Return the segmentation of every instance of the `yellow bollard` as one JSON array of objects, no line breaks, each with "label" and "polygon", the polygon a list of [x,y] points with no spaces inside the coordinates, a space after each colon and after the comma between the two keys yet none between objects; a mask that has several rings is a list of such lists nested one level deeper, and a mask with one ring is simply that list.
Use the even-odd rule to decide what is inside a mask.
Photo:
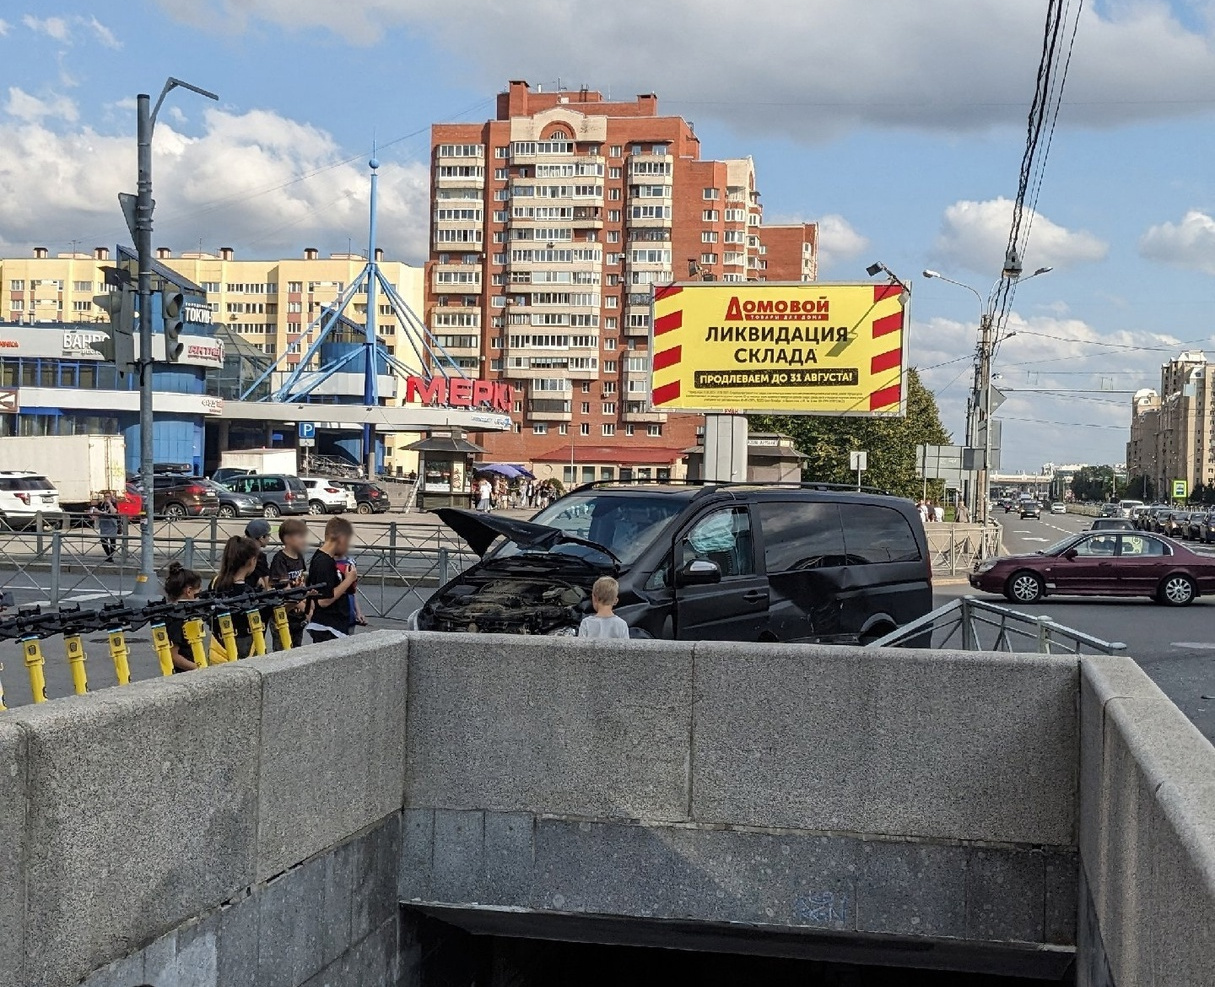
[{"label": "yellow bollard", "polygon": [[174,671],[171,646],[164,623],[153,624],[151,628],[153,644],[157,655],[163,676],[171,676]]},{"label": "yellow bollard", "polygon": [[190,649],[192,659],[198,668],[207,668],[209,663],[206,650],[204,645],[205,629],[204,621],[200,618],[194,618],[186,621],[183,626],[183,636]]},{"label": "yellow bollard", "polygon": [[264,625],[259,611],[254,610],[247,613],[246,617],[250,630],[252,641],[248,657],[263,656],[267,653]]},{"label": "yellow bollard", "polygon": [[125,639],[125,632],[121,627],[108,631],[110,654],[115,668],[118,684],[125,685],[130,683],[129,648]]},{"label": "yellow bollard", "polygon": [[21,643],[26,667],[29,676],[32,696],[35,703],[39,703],[47,701],[45,677],[43,667],[45,663],[39,638],[34,637],[22,639]]},{"label": "yellow bollard", "polygon": [[86,656],[81,635],[73,634],[64,638],[66,656],[69,663],[75,695],[85,695],[88,691],[87,676],[85,668]]},{"label": "yellow bollard", "polygon": [[239,656],[236,638],[231,613],[220,613],[217,618],[223,650],[226,656],[223,660],[231,662],[238,660]]},{"label": "yellow bollard", "polygon": [[278,650],[291,650],[292,645],[290,627],[286,607],[281,604],[273,607],[273,624],[278,643]]}]

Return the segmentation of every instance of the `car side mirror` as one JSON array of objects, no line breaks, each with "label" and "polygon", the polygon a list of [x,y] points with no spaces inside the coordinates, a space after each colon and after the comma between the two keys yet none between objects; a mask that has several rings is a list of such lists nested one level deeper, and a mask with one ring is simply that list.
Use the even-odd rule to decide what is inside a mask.
[{"label": "car side mirror", "polygon": [[1063,553],[1063,557],[1068,560],[1074,560],[1078,554],[1077,550],[1073,547],[1068,549]]},{"label": "car side mirror", "polygon": [[716,563],[701,559],[692,559],[683,565],[676,573],[676,582],[677,586],[709,585],[719,583],[721,579],[721,570]]}]

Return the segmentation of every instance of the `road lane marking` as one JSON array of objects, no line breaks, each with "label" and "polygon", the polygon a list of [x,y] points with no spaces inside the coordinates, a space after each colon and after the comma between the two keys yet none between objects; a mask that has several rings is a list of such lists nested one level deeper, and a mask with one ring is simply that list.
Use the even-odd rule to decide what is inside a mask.
[{"label": "road lane marking", "polygon": [[1179,648],[1190,650],[1215,650],[1215,642],[1202,642],[1180,641],[1178,642],[1171,642],[1170,647]]},{"label": "road lane marking", "polygon": [[1022,540],[1029,542],[1049,542],[1050,539],[1042,537],[1027,537]]}]

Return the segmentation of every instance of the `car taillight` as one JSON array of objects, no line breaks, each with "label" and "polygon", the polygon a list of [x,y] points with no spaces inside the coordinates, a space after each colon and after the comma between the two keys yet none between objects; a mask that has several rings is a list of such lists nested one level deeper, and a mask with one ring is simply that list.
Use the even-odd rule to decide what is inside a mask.
[{"label": "car taillight", "polygon": [[339,488],[327,487],[323,489],[327,492],[331,494],[335,494],[341,492]]},{"label": "car taillight", "polygon": [[208,492],[206,487],[198,484],[191,484],[185,488],[185,493],[196,496],[205,494]]},{"label": "car taillight", "polygon": [[287,491],[284,499],[287,501],[291,501],[295,499],[295,494],[290,491]]},{"label": "car taillight", "polygon": [[28,505],[30,501],[30,495],[25,492],[15,492],[15,496],[23,503]]}]

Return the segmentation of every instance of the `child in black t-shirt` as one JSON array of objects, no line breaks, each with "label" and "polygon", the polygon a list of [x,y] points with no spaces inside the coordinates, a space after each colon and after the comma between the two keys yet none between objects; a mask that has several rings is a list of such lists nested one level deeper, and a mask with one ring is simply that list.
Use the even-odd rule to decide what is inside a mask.
[{"label": "child in black t-shirt", "polygon": [[346,562],[344,572],[340,572],[336,560],[344,558],[348,553],[353,530],[349,521],[335,516],[326,524],[324,544],[314,553],[309,566],[308,585],[317,587],[311,618],[306,627],[315,644],[350,635],[352,624],[352,617],[349,603],[345,598],[357,581],[357,572],[353,562]]},{"label": "child in black t-shirt", "polygon": [[[169,567],[168,574],[163,586],[166,600],[173,603],[196,599],[201,588],[201,576],[177,562],[173,562]],[[174,673],[197,669],[197,665],[193,660],[191,649],[184,636],[185,618],[170,617],[165,620],[165,627],[170,646]]]},{"label": "child in black t-shirt", "polygon": [[[274,556],[269,566],[269,577],[271,585],[278,588],[292,588],[306,585],[308,567],[303,556],[308,540],[308,525],[302,520],[292,518],[283,521],[279,528],[279,537],[282,547]],[[311,604],[309,600],[302,600],[288,608],[288,616],[292,648],[301,646]]]},{"label": "child in black t-shirt", "polygon": [[[257,588],[252,579],[261,551],[257,543],[251,539],[237,535],[229,538],[222,554],[218,571],[211,584],[211,588],[216,595],[227,597],[241,597]],[[231,612],[238,656],[243,658],[248,656],[253,641],[245,610],[236,609]],[[219,621],[217,617],[212,619],[212,632],[214,641],[221,640]]]}]

